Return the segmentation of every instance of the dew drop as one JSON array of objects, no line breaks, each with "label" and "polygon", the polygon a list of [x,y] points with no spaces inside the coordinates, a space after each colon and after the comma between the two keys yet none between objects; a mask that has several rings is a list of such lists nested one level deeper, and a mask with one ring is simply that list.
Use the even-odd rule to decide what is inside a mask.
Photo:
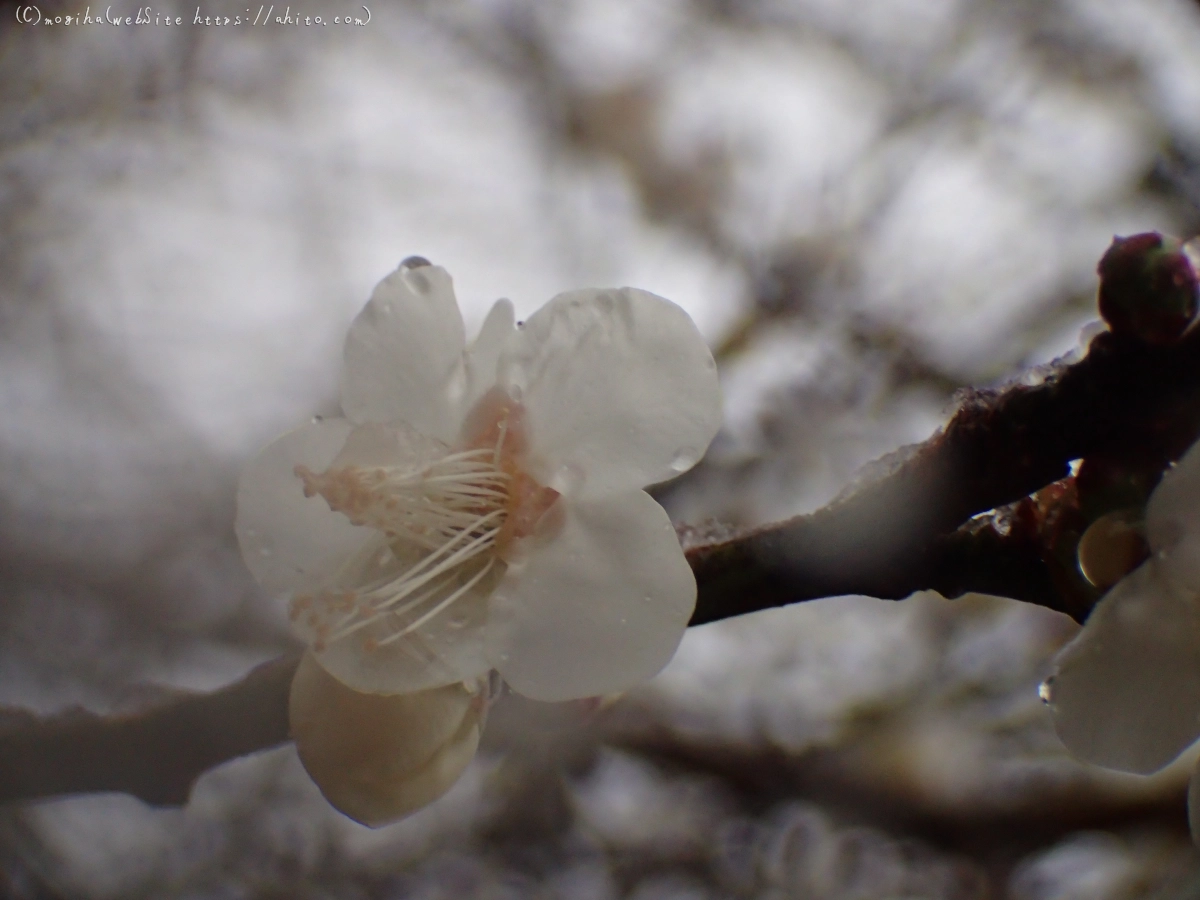
[{"label": "dew drop", "polygon": [[1052,676],[1041,683],[1038,688],[1038,695],[1042,702],[1048,704],[1052,703],[1053,693],[1052,688],[1054,677]]},{"label": "dew drop", "polygon": [[427,259],[418,255],[412,255],[404,259],[400,264],[401,268],[411,269],[430,266],[433,264]]},{"label": "dew drop", "polygon": [[585,478],[583,471],[579,466],[572,464],[565,464],[558,469],[553,476],[549,485],[560,494],[569,496],[577,494],[584,482]]},{"label": "dew drop", "polygon": [[642,601],[644,604],[648,604],[652,603],[653,599],[651,596],[647,595],[642,597]]},{"label": "dew drop", "polygon": [[669,465],[672,470],[678,473],[684,472],[693,466],[696,462],[699,455],[693,450],[689,448],[682,448],[676,452]]},{"label": "dew drop", "polygon": [[315,425],[319,424],[324,421],[324,417],[319,415],[315,415],[310,418],[310,423]]},{"label": "dew drop", "polygon": [[266,558],[271,556],[272,552],[271,548],[267,547],[262,547],[259,551],[260,556]]},{"label": "dew drop", "polygon": [[627,618],[625,617],[620,617],[619,622],[622,626],[627,624]]}]

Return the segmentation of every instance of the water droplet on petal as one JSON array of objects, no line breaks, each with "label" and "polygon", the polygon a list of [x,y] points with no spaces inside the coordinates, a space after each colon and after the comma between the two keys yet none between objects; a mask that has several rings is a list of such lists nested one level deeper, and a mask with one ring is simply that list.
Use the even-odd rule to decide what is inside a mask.
[{"label": "water droplet on petal", "polygon": [[622,626],[627,624],[627,618],[625,617],[620,617],[619,622]]},{"label": "water droplet on petal", "polygon": [[1053,693],[1052,688],[1054,677],[1052,676],[1041,683],[1038,688],[1038,694],[1043,703],[1050,704],[1053,698]]},{"label": "water droplet on petal", "polygon": [[647,595],[642,597],[642,603],[648,604],[652,603],[653,599],[651,596]]},{"label": "water droplet on petal", "polygon": [[412,255],[404,259],[400,264],[401,268],[414,269],[433,265],[428,259],[418,255]]},{"label": "water droplet on petal", "polygon": [[569,496],[576,495],[583,485],[585,478],[583,471],[577,464],[565,464],[558,469],[553,476],[548,486],[554,489],[560,494]]},{"label": "water droplet on petal", "polygon": [[315,425],[321,423],[324,419],[324,417],[319,415],[315,415],[311,417],[310,423]]},{"label": "water droplet on petal", "polygon": [[682,448],[676,452],[669,465],[672,470],[679,473],[683,472],[691,468],[698,460],[700,454],[694,450],[689,448]]}]

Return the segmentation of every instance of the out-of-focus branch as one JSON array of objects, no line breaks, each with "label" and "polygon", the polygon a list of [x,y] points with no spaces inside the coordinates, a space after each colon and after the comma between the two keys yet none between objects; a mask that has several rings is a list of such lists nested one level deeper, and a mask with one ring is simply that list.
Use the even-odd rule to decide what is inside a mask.
[{"label": "out-of-focus branch", "polygon": [[0,803],[73,793],[120,791],[161,806],[185,804],[195,780],[205,771],[225,761],[288,741],[288,692],[300,655],[294,652],[258,666],[241,680],[210,694],[181,693],[138,713],[104,716],[77,710],[43,718],[24,711],[5,711],[0,721]]},{"label": "out-of-focus branch", "polygon": [[[700,590],[693,626],[810,599],[849,594],[898,599],[929,588],[951,598],[969,592],[997,593],[1085,618],[1088,604],[1063,588],[1036,516],[1022,515],[1021,504],[986,518],[976,516],[1022,499],[1067,476],[1073,459],[1097,456],[1144,471],[1178,457],[1200,431],[1200,338],[1192,335],[1173,345],[1154,346],[1106,332],[1094,340],[1087,358],[1050,367],[1037,384],[1021,383],[968,395],[946,427],[923,444],[877,465],[878,473],[818,513],[714,540],[686,528],[681,535]],[[263,665],[238,682],[209,695],[182,695],[135,715],[105,716],[77,713],[50,718],[12,712],[0,725],[0,802],[79,792],[125,791],[152,803],[183,803],[197,776],[218,763],[287,741],[287,693],[297,659],[293,654]]]}]

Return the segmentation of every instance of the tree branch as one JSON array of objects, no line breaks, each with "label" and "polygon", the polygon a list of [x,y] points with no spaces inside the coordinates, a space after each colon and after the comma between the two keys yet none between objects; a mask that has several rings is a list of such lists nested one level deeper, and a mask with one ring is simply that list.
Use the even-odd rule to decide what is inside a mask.
[{"label": "tree branch", "polygon": [[71,793],[121,791],[157,805],[180,805],[186,802],[196,778],[222,762],[288,741],[288,693],[300,653],[291,653],[256,667],[241,680],[210,694],[182,693],[137,714],[103,716],[75,709],[52,717],[39,717],[25,711],[7,711],[0,727],[0,803]]},{"label": "tree branch", "polygon": [[1200,342],[1195,333],[1173,346],[1156,347],[1106,332],[1094,339],[1087,357],[1071,365],[1052,364],[1037,385],[1020,384],[968,394],[947,426],[880,476],[816,513],[689,548],[688,553],[700,590],[693,625],[811,599],[852,593],[900,600],[919,590],[932,589],[952,598],[967,592],[996,593],[1064,612],[1081,621],[1090,609],[1059,595],[1041,548],[1026,529],[982,528],[968,522],[971,517],[1017,501],[1068,475],[1072,460],[1099,457],[1131,471],[1161,470],[1194,442],[1200,430]]},{"label": "tree branch", "polygon": [[[817,598],[855,593],[896,600],[929,588],[951,598],[970,591],[999,594],[1061,611],[1082,621],[1093,598],[1064,587],[1065,568],[1054,560],[1044,502],[1022,499],[1068,476],[1071,460],[1098,457],[1133,471],[1157,471],[1184,452],[1200,431],[1200,341],[1193,334],[1175,345],[1154,347],[1109,333],[1099,335],[1082,361],[1048,367],[1039,383],[968,393],[948,425],[923,444],[876,466],[881,473],[817,513],[712,540],[691,528],[680,533],[700,590],[693,625]],[[298,657],[291,654],[260,666],[238,682],[209,695],[183,694],[136,715],[100,716],[80,711],[48,718],[12,711],[0,725],[0,802],[92,791],[124,791],[153,804],[184,803],[196,778],[218,763],[287,741],[287,692]],[[1009,504],[989,517],[976,516]]]}]

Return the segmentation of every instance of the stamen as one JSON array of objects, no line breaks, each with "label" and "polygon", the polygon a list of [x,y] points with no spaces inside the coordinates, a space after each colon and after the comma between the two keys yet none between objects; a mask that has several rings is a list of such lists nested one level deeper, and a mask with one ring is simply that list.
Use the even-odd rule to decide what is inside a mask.
[{"label": "stamen", "polygon": [[[307,497],[322,496],[331,510],[344,514],[352,524],[374,528],[378,534],[341,566],[323,589],[312,596],[293,600],[292,615],[306,622],[315,637],[316,650],[371,628],[361,639],[363,652],[371,653],[418,630],[467,595],[501,564],[510,541],[527,536],[559,495],[525,474],[520,462],[526,448],[522,407],[497,388],[478,403],[462,432],[466,447],[436,459],[413,459],[407,464],[375,466],[340,466],[318,474],[300,464],[294,469]],[[435,649],[406,641],[405,652],[428,654],[432,663],[438,661]]]},{"label": "stamen", "polygon": [[333,636],[333,640],[340,640],[365,628],[381,620],[386,616],[400,617],[406,612],[421,605],[448,587],[454,581],[454,575],[439,583],[429,590],[423,593],[399,610],[395,610],[380,612],[374,608],[369,615],[354,621],[354,617],[349,617],[337,626]]},{"label": "stamen", "polygon": [[[405,593],[394,596],[384,605],[389,605],[412,591],[422,586],[431,579],[477,553],[484,543],[494,539],[499,530],[498,528],[487,531],[443,561],[430,572],[415,579],[414,576],[460,539],[471,534],[476,528],[469,528],[462,531],[452,540],[442,545],[440,549],[427,556],[410,569],[401,580],[415,580],[420,582],[406,589]],[[503,511],[496,511],[478,519],[476,525],[480,525],[487,521],[503,515]]]},{"label": "stamen", "polygon": [[[333,640],[339,640],[377,621],[386,615],[401,616],[422,604],[450,585],[455,578],[453,570],[483,551],[493,542],[500,529],[496,528],[485,532],[443,560],[429,572],[420,572],[432,559],[471,532],[462,532],[436,552],[428,556],[400,577],[389,582],[385,587],[366,594],[374,613],[371,617],[361,618],[357,609],[353,610],[334,626]],[[441,583],[397,609],[393,607],[438,577],[449,572],[450,576]],[[479,520],[480,522],[498,515],[498,511]],[[467,583],[474,585],[479,580],[477,576]],[[453,596],[459,596],[464,592],[460,589]],[[491,568],[490,560],[485,568]]]},{"label": "stamen", "polygon": [[495,560],[491,558],[481,570],[466,583],[432,609],[400,631],[383,639],[379,642],[380,646],[391,643],[418,629],[450,606],[463,595],[476,585],[495,566]]},{"label": "stamen", "polygon": [[499,424],[498,435],[493,456],[493,465],[499,468],[501,456],[501,452],[508,429],[508,425],[509,417],[506,409],[506,413]]}]

